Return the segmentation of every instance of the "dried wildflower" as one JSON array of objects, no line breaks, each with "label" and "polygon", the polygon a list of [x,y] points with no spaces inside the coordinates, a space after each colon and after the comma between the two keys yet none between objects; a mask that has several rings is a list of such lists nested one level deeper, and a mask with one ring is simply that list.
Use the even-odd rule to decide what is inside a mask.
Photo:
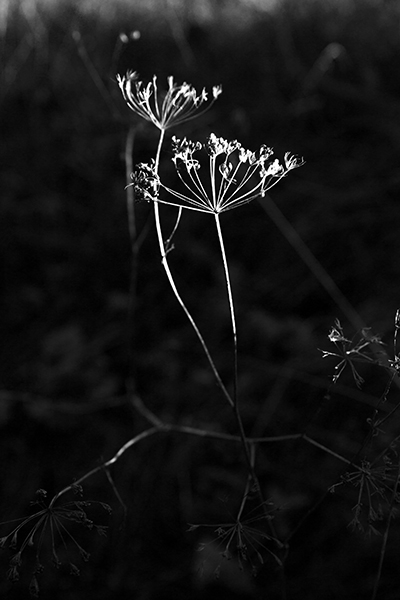
[{"label": "dried wildflower", "polygon": [[375,335],[371,335],[370,331],[366,328],[362,330],[358,340],[350,340],[345,337],[340,321],[336,318],[335,324],[331,329],[328,338],[336,347],[337,351],[332,352],[330,351],[322,350],[322,358],[333,357],[340,359],[335,368],[335,372],[332,378],[333,383],[336,383],[346,367],[349,366],[357,387],[361,387],[361,385],[364,381],[362,377],[358,372],[355,366],[354,362],[375,363],[376,359],[373,353],[369,352],[371,344],[382,344],[381,339]]},{"label": "dried wildflower", "polygon": [[[266,521],[273,519],[272,511],[273,507],[272,503],[265,503],[264,506],[256,507],[262,509],[253,511],[245,518],[241,518],[240,514],[234,521],[230,523],[190,525],[189,531],[193,531],[201,527],[213,528],[216,537],[208,542],[211,544],[217,544],[220,548],[221,561],[225,559],[229,560],[235,555],[240,569],[244,569],[244,563],[248,564],[255,575],[258,568],[264,564],[264,557],[267,553],[280,563],[280,559],[276,555],[267,545],[271,541],[278,542],[266,532],[265,527]],[[198,550],[201,551],[206,547],[207,543],[200,543]],[[270,506],[270,513],[264,509],[267,504]]]},{"label": "dried wildflower", "polygon": [[[37,511],[30,516],[17,519],[19,523],[9,534],[0,538],[0,547],[4,547],[8,544],[9,548],[17,551],[10,559],[7,575],[10,580],[14,582],[18,580],[21,566],[23,553],[28,546],[32,547],[37,543],[36,554],[36,563],[29,587],[31,595],[37,598],[39,591],[38,580],[36,576],[42,572],[44,568],[40,561],[40,557],[47,533],[50,539],[51,561],[58,568],[62,563],[58,554],[58,545],[67,550],[69,540],[77,550],[84,561],[88,560],[90,556],[81,546],[66,526],[67,521],[79,523],[90,530],[96,529],[101,536],[105,534],[105,527],[97,525],[88,517],[86,509],[94,504],[99,505],[104,509],[111,512],[109,505],[99,502],[76,500],[58,506],[54,504],[54,500],[47,505],[45,501],[47,494],[45,490],[39,489],[36,493],[37,499],[30,504],[40,507]],[[71,562],[70,565],[72,574],[79,574],[79,569]],[[77,494],[82,494],[82,486],[74,486],[73,491]],[[9,522],[0,523],[4,526]]]},{"label": "dried wildflower", "polygon": [[[238,141],[228,141],[211,133],[204,146],[200,143],[174,137],[172,142],[173,162],[179,177],[185,186],[187,193],[182,193],[165,186],[157,178],[157,193],[160,185],[180,202],[175,202],[159,200],[157,195],[148,194],[149,189],[154,187],[155,172],[151,170],[151,165],[140,165],[135,176],[135,184],[140,196],[167,204],[208,213],[219,214],[250,202],[257,197],[263,197],[267,191],[292,169],[303,165],[302,160],[285,153],[283,165],[277,159],[270,161],[273,150],[263,144],[257,153],[244,149]],[[193,155],[202,149],[206,150],[208,157],[209,171],[204,178],[200,178],[201,162]]]},{"label": "dried wildflower", "polygon": [[158,196],[160,186],[160,182],[154,159],[149,164],[143,163],[136,165],[135,170],[131,175],[132,183],[128,185],[133,186],[136,200],[139,201],[143,200],[146,201],[155,200]]},{"label": "dried wildflower", "polygon": [[209,96],[204,88],[199,95],[194,87],[186,83],[179,85],[175,83],[172,76],[168,77],[168,89],[164,94],[159,94],[156,75],[146,86],[140,79],[137,72],[129,71],[123,76],[117,75],[117,81],[122,92],[124,98],[130,109],[146,120],[152,123],[159,129],[163,131],[198,116],[209,109],[222,92],[221,86],[213,86],[212,91],[212,100],[206,105]]},{"label": "dried wildflower", "polygon": [[[369,534],[374,533],[379,533],[375,525],[376,522],[382,520],[384,515],[385,509],[389,511],[393,498],[393,491],[397,478],[398,466],[392,463],[391,459],[385,454],[382,458],[382,464],[377,465],[366,460],[362,461],[361,466],[354,471],[345,473],[341,478],[341,481],[330,488],[330,492],[334,492],[338,486],[349,483],[358,488],[358,494],[357,501],[353,509],[353,517],[349,525],[352,530],[357,529],[361,531],[365,531]],[[400,501],[400,495],[396,493],[394,499],[398,504]]]}]

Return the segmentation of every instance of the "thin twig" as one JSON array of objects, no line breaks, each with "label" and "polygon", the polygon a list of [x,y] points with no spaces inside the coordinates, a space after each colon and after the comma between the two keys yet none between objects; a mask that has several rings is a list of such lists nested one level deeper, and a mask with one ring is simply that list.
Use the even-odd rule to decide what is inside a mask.
[{"label": "thin twig", "polygon": [[84,481],[99,472],[105,470],[113,464],[117,462],[122,455],[130,448],[142,440],[160,431],[159,427],[152,427],[144,431],[127,441],[116,453],[111,459],[94,468],[72,483],[64,488],[54,496],[49,505],[50,509],[60,497],[69,491],[73,490],[77,486],[78,486]]},{"label": "thin twig", "polygon": [[[94,468],[90,470],[71,484],[65,487],[53,497],[50,506],[53,506],[56,501],[63,495],[94,475],[104,470],[107,476],[109,467],[117,462],[127,450],[136,445],[141,441],[157,433],[179,433],[213,439],[238,443],[243,444],[243,439],[241,435],[233,435],[222,432],[212,431],[184,425],[164,423],[149,410],[143,403],[140,398],[135,397],[133,401],[135,406],[143,416],[153,424],[153,427],[146,429],[129,440],[115,453],[113,457]],[[306,435],[299,433],[279,436],[275,436],[262,438],[245,438],[249,449],[249,457],[251,474],[253,481],[256,485],[258,494],[264,503],[257,477],[254,478],[254,457],[252,448],[254,444],[289,441],[290,440],[301,439],[327,453],[340,461],[353,466],[357,469],[362,469],[348,460]]]},{"label": "thin twig", "polygon": [[107,466],[104,470],[107,478],[113,490],[115,495],[123,510],[123,525],[126,521],[127,515],[128,510],[126,505],[123,500],[115,484],[110,472]]}]

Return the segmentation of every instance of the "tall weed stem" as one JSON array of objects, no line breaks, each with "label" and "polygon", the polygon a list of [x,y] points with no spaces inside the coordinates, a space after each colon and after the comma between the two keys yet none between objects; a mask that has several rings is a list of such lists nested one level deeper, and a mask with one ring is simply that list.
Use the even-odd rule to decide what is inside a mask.
[{"label": "tall weed stem", "polygon": [[233,401],[235,409],[238,403],[238,392],[237,388],[238,384],[238,361],[237,338],[237,330],[231,283],[230,276],[224,243],[220,221],[219,213],[214,213],[215,220],[220,247],[224,271],[229,307],[231,320],[233,341]]},{"label": "tall weed stem", "polygon": [[[265,500],[254,465],[254,445],[249,443],[245,431],[239,406],[238,389],[238,354],[237,331],[235,311],[228,263],[225,248],[220,220],[219,213],[214,213],[215,220],[220,247],[224,271],[232,329],[233,343],[233,408],[239,432],[247,466],[255,491],[264,510],[267,512]],[[271,521],[268,521],[271,533],[277,542],[275,529]]]},{"label": "tall weed stem", "polygon": [[[234,403],[220,376],[204,339],[195,321],[182,298],[177,288],[171,271],[169,265],[167,255],[167,248],[163,236],[160,217],[159,204],[157,200],[153,201],[154,209],[154,214],[157,234],[162,264],[173,292],[178,302],[182,308],[190,323],[202,347],[215,378],[218,384],[229,404],[234,408]],[[165,130],[160,130],[160,134],[155,161],[155,171],[158,176],[159,170],[160,156],[165,134]]]}]

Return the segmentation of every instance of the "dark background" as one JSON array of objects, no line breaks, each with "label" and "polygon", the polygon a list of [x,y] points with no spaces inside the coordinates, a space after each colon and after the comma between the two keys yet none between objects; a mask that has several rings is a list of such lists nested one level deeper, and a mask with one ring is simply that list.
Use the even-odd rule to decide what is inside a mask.
[{"label": "dark background", "polygon": [[[400,122],[399,3],[381,0],[248,2],[236,0],[205,1],[31,2],[1,3],[0,163],[1,357],[0,423],[1,521],[28,515],[37,489],[46,488],[49,497],[115,453],[122,444],[149,425],[128,401],[127,382],[134,379],[136,391],[148,407],[165,421],[236,433],[234,421],[215,384],[199,345],[167,283],[160,261],[150,205],[136,205],[138,231],[147,231],[138,256],[135,316],[129,320],[131,257],[126,208],[124,152],[128,127],[135,126],[133,164],[153,157],[158,131],[140,122],[125,105],[114,78],[131,67],[146,81],[155,73],[162,89],[169,74],[200,89],[222,83],[223,94],[208,113],[171,133],[202,140],[212,131],[254,150],[262,143],[303,156],[307,162],[273,189],[270,196],[365,323],[382,336],[391,355],[395,312],[400,304],[399,255]],[[81,568],[80,578],[70,577],[68,567],[57,569],[48,561],[50,536],[44,542],[40,597],[64,600],[90,598],[155,600],[167,598],[280,598],[274,562],[267,559],[255,580],[241,573],[233,561],[224,565],[219,581],[212,574],[221,557],[211,550],[203,578],[198,575],[200,529],[188,534],[188,523],[227,522],[237,509],[245,481],[241,453],[235,445],[178,434],[158,434],[130,449],[112,469],[113,482],[127,508],[127,517],[103,473],[85,481],[83,497],[111,503],[112,517],[94,507],[93,520],[109,526],[107,539],[71,523],[67,528],[92,557],[83,565],[70,539],[65,553]],[[307,432],[347,458],[355,454],[368,428],[366,422],[389,377],[382,369],[359,367],[366,381],[361,392],[347,370],[328,399],[326,394],[336,361],[322,358],[320,348],[329,349],[328,332],[337,317],[351,338],[360,322],[344,312],[257,201],[222,216],[236,302],[239,336],[239,386],[246,431],[265,436]],[[288,565],[288,599],[371,598],[383,538],[349,531],[359,489],[341,485],[333,495],[325,491],[339,481],[345,465],[331,456],[299,441],[261,445],[257,461],[264,492],[280,509],[276,519],[284,536],[316,505],[292,539]],[[180,289],[200,326],[225,382],[231,383],[230,323],[216,234],[210,216],[188,213],[180,226],[171,260]],[[398,522],[394,518],[383,570],[380,599],[398,598]],[[26,549],[20,582],[11,585],[6,576],[10,551],[1,550],[0,595],[9,598],[27,598],[33,549]],[[395,414],[376,443],[377,453],[388,444],[397,427]],[[168,138],[161,168],[168,172],[170,155]],[[398,387],[392,388],[389,403],[397,403]],[[0,535],[7,535],[13,525],[4,524]],[[163,211],[164,219],[173,221],[174,213]]]}]

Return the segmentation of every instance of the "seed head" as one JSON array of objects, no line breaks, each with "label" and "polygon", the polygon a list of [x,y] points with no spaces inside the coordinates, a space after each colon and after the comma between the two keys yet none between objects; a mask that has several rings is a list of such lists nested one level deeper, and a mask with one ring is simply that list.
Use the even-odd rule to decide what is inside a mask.
[{"label": "seed head", "polygon": [[210,108],[222,92],[221,86],[213,86],[212,91],[212,100],[205,106],[208,100],[208,94],[204,88],[199,95],[194,87],[186,83],[179,85],[175,83],[172,76],[168,77],[168,90],[160,95],[155,74],[149,83],[145,84],[139,80],[138,72],[128,71],[125,76],[117,75],[117,81],[126,102],[131,110],[163,131],[198,116]]},{"label": "seed head", "polygon": [[133,186],[136,200],[140,201],[142,200],[146,201],[155,200],[158,196],[160,181],[156,170],[154,158],[150,163],[141,163],[136,166],[135,170],[131,175],[132,183],[128,185]]},{"label": "seed head", "polygon": [[[199,142],[173,137],[172,142],[173,161],[178,175],[186,188],[186,194],[164,186],[154,171],[154,165],[139,165],[134,177],[135,189],[139,198],[152,199],[167,204],[215,214],[224,212],[248,203],[258,197],[263,197],[267,191],[291,170],[302,165],[303,161],[286,152],[282,165],[278,159],[271,161],[272,149],[263,144],[256,153],[246,149],[236,140],[229,141],[212,133],[203,145]],[[162,187],[180,202],[159,200],[158,195],[158,187]],[[208,161],[208,173],[200,173],[203,169],[197,155],[202,149]]]},{"label": "seed head", "polygon": [[[47,494],[45,490],[41,489],[36,492],[36,500],[30,503],[38,508],[32,515],[16,520],[18,524],[14,527],[10,533],[0,538],[0,547],[8,546],[16,551],[10,559],[7,576],[10,581],[17,581],[23,564],[22,556],[26,548],[36,546],[36,565],[30,582],[29,589],[32,596],[37,597],[39,590],[37,575],[41,573],[44,567],[41,563],[40,556],[47,538],[49,546],[51,561],[58,568],[62,563],[58,555],[58,547],[69,548],[75,547],[83,560],[87,561],[90,555],[82,547],[68,528],[68,524],[72,522],[78,523],[90,530],[96,529],[100,535],[104,535],[105,527],[94,523],[87,515],[87,508],[97,504],[108,512],[112,509],[104,502],[76,500],[57,505],[53,501],[47,503],[45,499]],[[71,572],[78,574],[79,570],[71,563]],[[81,487],[76,485],[74,491],[79,493]],[[4,526],[8,522],[0,524]]]}]

